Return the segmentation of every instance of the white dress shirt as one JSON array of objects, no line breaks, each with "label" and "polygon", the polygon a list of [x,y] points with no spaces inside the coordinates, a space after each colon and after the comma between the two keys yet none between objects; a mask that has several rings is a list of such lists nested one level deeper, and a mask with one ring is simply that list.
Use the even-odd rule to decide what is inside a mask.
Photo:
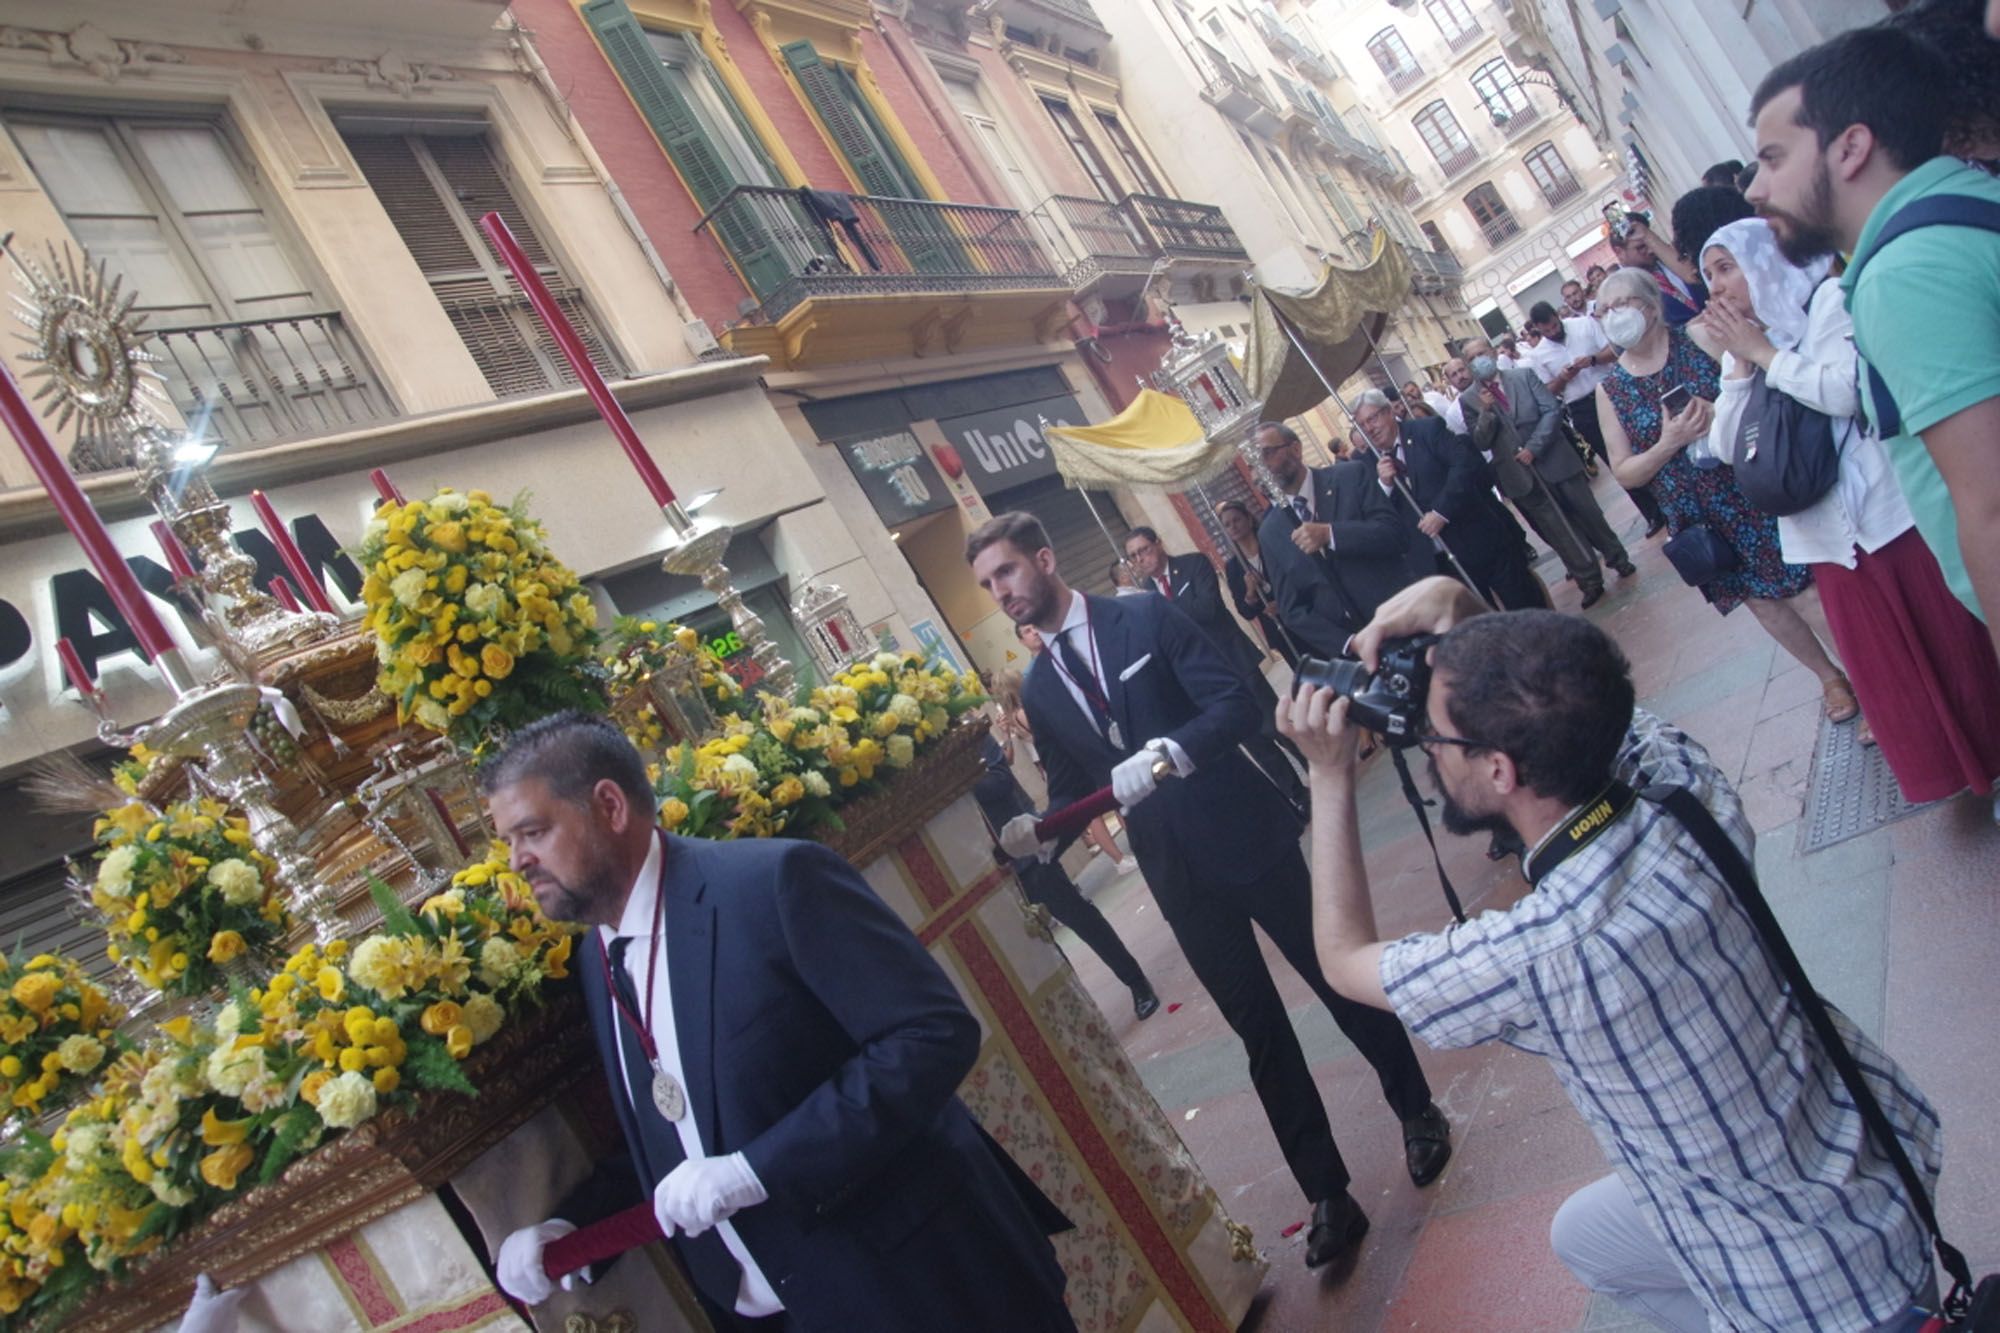
[{"label": "white dress shirt", "polygon": [[1422,393],[1422,400],[1441,416],[1446,416],[1455,403],[1455,397],[1439,390],[1426,388]]},{"label": "white dress shirt", "polygon": [[[1566,317],[1561,320],[1565,336],[1561,342],[1545,336],[1533,348],[1527,349],[1524,362],[1547,384],[1579,357],[1600,355],[1610,345],[1598,321],[1589,317]],[[1570,379],[1562,391],[1562,403],[1569,404],[1590,396],[1609,372],[1609,364],[1586,367]]]},{"label": "white dress shirt", "polygon": [[[640,1006],[647,1004],[649,975],[657,967],[659,979],[652,983],[651,1010],[645,1017],[656,1041],[660,1067],[685,1090],[687,1086],[677,1039],[663,932],[657,950],[646,947],[651,940],[661,882],[663,846],[661,837],[655,836],[630,894],[617,929],[599,927],[603,944],[608,951],[620,936],[633,940],[624,951],[624,965]],[[741,1270],[735,1313],[759,1318],[783,1312],[784,1306],[732,1223],[723,1220],[714,1228]],[[669,1122],[677,1132],[686,1158],[691,1162],[708,1156],[691,1106],[678,1122]],[[625,1044],[616,1042],[625,1089],[632,1085],[632,1071],[626,1068]],[[652,1071],[645,1070],[638,1080],[641,1087],[650,1086]],[[641,1115],[653,1110],[649,1102],[634,1109]],[[614,1005],[613,1022],[624,1023]]]},{"label": "white dress shirt", "polygon": [[[1296,500],[1303,500],[1305,513],[1302,522],[1320,522],[1317,513],[1315,484],[1312,469],[1305,469],[1299,485],[1292,491],[1292,497]],[[1332,551],[1335,546],[1330,523],[1327,544],[1324,550]],[[1293,507],[1296,513],[1298,507],[1295,503]],[[1261,562],[1258,573],[1262,573]]]},{"label": "white dress shirt", "polygon": [[[1872,553],[1916,525],[1880,438],[1858,423],[1857,355],[1840,283],[1821,282],[1810,303],[1804,338],[1796,349],[1778,351],[1766,376],[1767,385],[1830,417],[1841,459],[1836,485],[1808,510],[1776,519],[1782,554],[1787,564],[1831,563],[1851,569],[1857,564],[1856,549]],[[1708,439],[1711,450],[1725,461],[1737,463],[1741,418],[1748,401],[1751,378],[1729,378],[1740,366],[1727,352],[1722,361],[1723,376]]]},{"label": "white dress shirt", "polygon": [[[1050,639],[1067,636],[1085,667],[1092,672],[1103,697],[1108,701],[1110,692],[1101,657],[1092,640],[1087,605],[1083,594],[1072,592],[1068,608],[1060,627]],[[1047,654],[1048,662],[1084,715],[1095,727],[1099,723],[1098,715],[1078,683],[1070,677],[1066,666],[1058,655],[1059,650],[1052,641]],[[1162,740],[1179,776],[1185,777],[1195,771],[1195,766],[1182,747],[1171,738],[1157,738]],[[1126,736],[1121,748],[1135,754],[1145,742]],[[1151,668],[1141,660],[1129,665],[1127,670]],[[1163,662],[1156,669],[1169,670],[1169,666]]]}]

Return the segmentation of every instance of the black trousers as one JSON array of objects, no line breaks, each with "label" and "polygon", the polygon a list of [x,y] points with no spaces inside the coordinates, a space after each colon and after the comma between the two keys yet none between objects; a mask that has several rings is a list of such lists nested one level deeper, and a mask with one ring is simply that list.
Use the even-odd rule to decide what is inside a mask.
[{"label": "black trousers", "polygon": [[[1546,591],[1529,568],[1519,527],[1496,500],[1493,505],[1505,527],[1500,539],[1489,542],[1463,541],[1451,547],[1474,588],[1488,603],[1507,609],[1546,608],[1549,604]],[[1438,557],[1439,572],[1455,578],[1459,571],[1440,553]],[[1447,544],[1451,544],[1450,528],[1445,533]]]},{"label": "black trousers", "polygon": [[1029,901],[1047,907],[1055,919],[1075,933],[1106,965],[1121,983],[1132,989],[1146,982],[1143,970],[1101,911],[1081,892],[1061,865],[1053,861],[1045,863],[1029,858],[1016,863],[1016,871]]},{"label": "black trousers", "polygon": [[[1601,426],[1596,398],[1594,393],[1565,406],[1570,420],[1589,445],[1592,452],[1609,466],[1608,454]],[[1666,521],[1657,501],[1647,485],[1635,489],[1627,488],[1626,492],[1650,528]]]},{"label": "black trousers", "polygon": [[1247,1050],[1252,1082],[1289,1167],[1307,1200],[1314,1202],[1341,1194],[1350,1182],[1317,1086],[1252,927],[1260,927],[1329,1011],[1341,1030],[1375,1069],[1389,1107],[1402,1120],[1423,1112],[1433,1097],[1402,1023],[1390,1013],[1340,997],[1328,984],[1317,961],[1312,937],[1310,876],[1303,855],[1294,847],[1265,876],[1244,884],[1192,883],[1180,856],[1148,848],[1139,852],[1142,870],[1191,967]]}]

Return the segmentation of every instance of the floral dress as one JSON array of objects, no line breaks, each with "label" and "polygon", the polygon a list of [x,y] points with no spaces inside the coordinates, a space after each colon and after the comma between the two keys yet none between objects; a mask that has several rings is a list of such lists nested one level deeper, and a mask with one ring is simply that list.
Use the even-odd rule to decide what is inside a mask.
[{"label": "floral dress", "polygon": [[[1796,595],[1812,583],[1809,568],[1783,562],[1776,519],[1751,505],[1734,480],[1734,469],[1725,464],[1710,469],[1698,468],[1685,450],[1675,455],[1655,476],[1650,486],[1674,535],[1694,526],[1706,526],[1729,543],[1738,556],[1738,567],[1700,587],[1703,595],[1725,615],[1747,598],[1782,599]],[[1719,365],[1679,329],[1671,329],[1669,356],[1659,373],[1636,377],[1618,363],[1602,383],[1635,456],[1657,444],[1663,424],[1660,399],[1672,387],[1686,383],[1697,396],[1715,402],[1721,389]]]}]

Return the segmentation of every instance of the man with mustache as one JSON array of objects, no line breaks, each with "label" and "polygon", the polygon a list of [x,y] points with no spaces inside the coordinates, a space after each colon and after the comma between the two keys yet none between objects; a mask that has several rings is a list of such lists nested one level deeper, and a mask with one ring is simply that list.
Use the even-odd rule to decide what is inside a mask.
[{"label": "man with mustache", "polygon": [[[1356,651],[1372,667],[1388,638],[1438,634],[1418,735],[1451,833],[1508,832],[1526,843],[1530,891],[1511,906],[1435,931],[1384,941],[1375,925],[1355,806],[1355,733],[1346,699],[1320,688],[1281,704],[1281,725],[1311,760],[1314,933],[1322,969],[1341,995],[1394,1012],[1432,1047],[1460,1048],[1497,1040],[1546,1058],[1616,1172],[1574,1193],[1555,1214],[1550,1243],[1580,1281],[1667,1329],[1844,1329],[1881,1333],[1918,1327],[1911,1308],[1936,1292],[1926,1232],[1898,1175],[1872,1143],[1848,1094],[1742,903],[1679,815],[1662,806],[1665,785],[1692,793],[1744,858],[1754,862],[1753,828],[1729,780],[1692,738],[1635,706],[1629,664],[1610,638],[1584,618],[1537,610],[1489,614],[1458,583],[1438,577],[1399,593],[1357,638]],[[1935,1179],[1941,1158],[1937,1114],[1897,1066],[1842,1015],[1830,1015],[1918,1171]]]},{"label": "man with mustache", "polygon": [[1956,596],[1986,623],[2000,652],[2000,468],[1994,467],[1994,446],[2000,438],[2000,181],[1941,153],[1955,83],[1937,53],[1905,32],[1880,26],[1850,31],[1775,68],[1760,85],[1752,103],[1759,170],[1746,196],[1770,222],[1785,256],[1796,264],[1835,250],[1852,255],[1841,281],[1866,369],[1861,392],[1865,415],[1883,439],[1918,526]]}]

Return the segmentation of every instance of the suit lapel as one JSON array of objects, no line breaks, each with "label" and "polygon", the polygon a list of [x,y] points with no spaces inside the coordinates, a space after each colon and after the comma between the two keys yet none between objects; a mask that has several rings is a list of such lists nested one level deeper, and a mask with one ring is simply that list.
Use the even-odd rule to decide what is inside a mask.
[{"label": "suit lapel", "polygon": [[704,1143],[713,1151],[718,1149],[713,1036],[715,931],[713,906],[704,899],[705,880],[697,861],[698,854],[684,840],[669,838],[666,880],[665,928],[670,990],[674,1008],[674,1025],[689,1102]]},{"label": "suit lapel", "polygon": [[1121,737],[1129,739],[1132,734],[1127,698],[1126,683],[1120,676],[1131,661],[1129,645],[1129,627],[1124,611],[1114,600],[1088,598],[1086,604],[1091,614],[1090,627],[1096,645],[1099,667],[1105,679],[1106,695],[1112,718],[1116,721]]}]

